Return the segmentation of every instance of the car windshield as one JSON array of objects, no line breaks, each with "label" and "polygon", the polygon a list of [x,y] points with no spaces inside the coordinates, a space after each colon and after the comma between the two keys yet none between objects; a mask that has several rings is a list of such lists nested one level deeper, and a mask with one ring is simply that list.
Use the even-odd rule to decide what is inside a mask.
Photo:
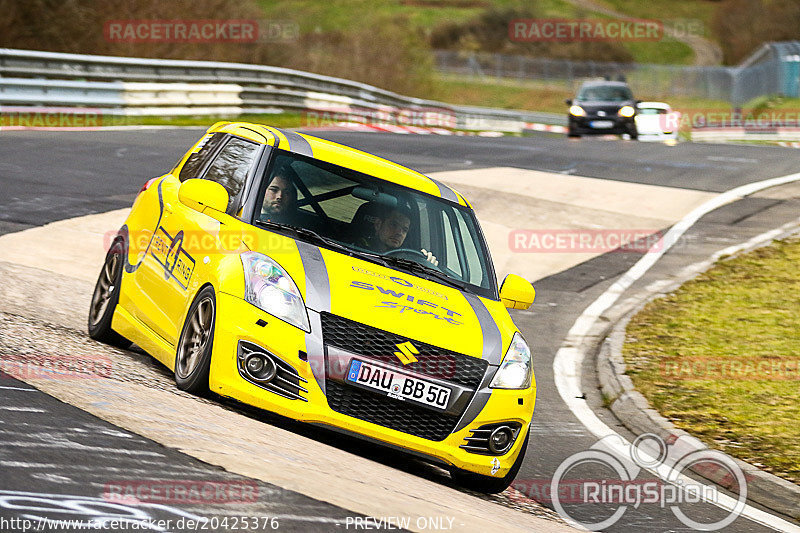
[{"label": "car windshield", "polygon": [[581,89],[578,95],[577,99],[583,101],[594,101],[617,102],[628,101],[633,99],[632,93],[628,87],[617,85],[594,85],[592,86],[586,86]]},{"label": "car windshield", "polygon": [[[473,210],[430,195],[348,169],[277,149],[261,182],[253,223],[273,230],[284,231],[301,240],[310,240],[318,245],[330,248],[491,298],[497,299],[495,274]],[[436,257],[437,265],[429,259],[430,254]]]}]

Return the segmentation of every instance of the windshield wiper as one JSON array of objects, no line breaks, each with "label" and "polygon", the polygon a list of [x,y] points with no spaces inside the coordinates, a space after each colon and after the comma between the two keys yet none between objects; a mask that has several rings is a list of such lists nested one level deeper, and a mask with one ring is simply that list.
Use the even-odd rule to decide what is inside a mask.
[{"label": "windshield wiper", "polygon": [[467,286],[465,282],[457,280],[434,268],[412,260],[389,256],[382,256],[386,261],[397,266],[404,267],[412,271],[426,274],[454,287],[462,290],[466,290]]},{"label": "windshield wiper", "polygon": [[255,219],[254,223],[259,226],[278,231],[287,231],[292,233],[298,237],[302,237],[316,243],[325,245],[352,256],[356,256],[382,265],[387,267],[387,263],[384,257],[378,255],[357,251],[329,238],[323,236],[314,231],[309,229],[286,224]]},{"label": "windshield wiper", "polygon": [[286,224],[260,220],[255,220],[256,224],[263,227],[276,230],[283,230],[291,232],[296,236],[304,237],[318,243],[322,243],[326,245],[348,253],[352,253],[352,250],[341,244],[333,240],[323,236],[314,231],[309,229]]}]

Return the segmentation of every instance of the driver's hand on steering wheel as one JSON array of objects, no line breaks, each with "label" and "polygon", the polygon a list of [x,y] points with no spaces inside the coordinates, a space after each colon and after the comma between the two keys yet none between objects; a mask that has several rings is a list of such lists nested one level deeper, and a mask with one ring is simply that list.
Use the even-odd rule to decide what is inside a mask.
[{"label": "driver's hand on steering wheel", "polygon": [[424,250],[426,249],[421,249],[421,252],[426,256],[426,260],[431,263],[435,266],[438,266],[438,260],[435,255],[431,252]]}]

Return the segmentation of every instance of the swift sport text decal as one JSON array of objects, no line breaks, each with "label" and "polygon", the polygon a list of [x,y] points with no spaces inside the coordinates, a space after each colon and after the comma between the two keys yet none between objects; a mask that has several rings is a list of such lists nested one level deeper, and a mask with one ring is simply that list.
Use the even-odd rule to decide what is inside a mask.
[{"label": "swift sport text decal", "polygon": [[383,295],[389,296],[393,298],[392,300],[384,300],[374,307],[380,308],[397,309],[400,313],[409,312],[431,316],[437,319],[445,321],[455,325],[460,325],[464,323],[457,319],[462,315],[445,307],[403,292],[399,292],[393,288],[387,288],[380,285],[356,281],[352,281],[350,285],[352,287],[372,291],[377,291]]}]

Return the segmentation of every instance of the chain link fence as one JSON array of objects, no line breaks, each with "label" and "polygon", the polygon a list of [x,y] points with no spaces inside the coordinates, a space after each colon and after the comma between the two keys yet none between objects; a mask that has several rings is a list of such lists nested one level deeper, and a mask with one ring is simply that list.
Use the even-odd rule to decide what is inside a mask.
[{"label": "chain link fence", "polygon": [[646,98],[663,99],[674,97],[684,97],[726,101],[734,105],[740,105],[758,96],[778,94],[796,97],[798,69],[794,68],[798,60],[784,53],[778,45],[764,45],[775,49],[770,53],[761,53],[756,64],[735,67],[715,66],[687,66],[652,64],[577,61],[480,53],[464,53],[452,51],[435,51],[436,66],[439,72],[473,78],[494,78],[536,81],[563,87],[570,92],[574,92],[583,80],[592,78],[607,77],[611,79],[623,79],[629,83],[636,94]]}]

